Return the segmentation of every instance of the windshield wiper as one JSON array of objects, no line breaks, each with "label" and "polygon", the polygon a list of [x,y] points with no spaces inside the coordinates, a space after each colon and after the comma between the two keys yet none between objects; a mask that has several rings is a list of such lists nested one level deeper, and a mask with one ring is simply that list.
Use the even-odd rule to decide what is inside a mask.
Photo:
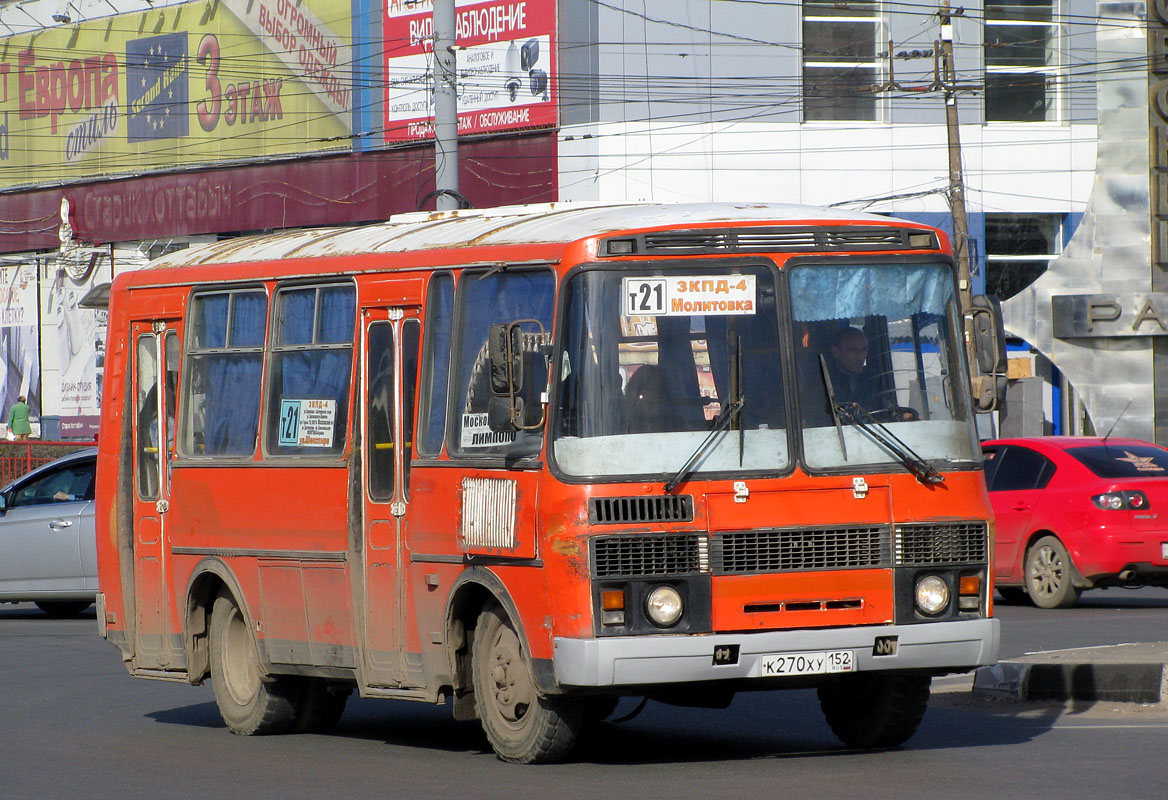
[{"label": "windshield wiper", "polygon": [[833,410],[844,416],[849,423],[857,427],[870,438],[889,452],[912,474],[922,483],[928,485],[936,485],[944,482],[944,476],[891,431],[858,403],[850,402],[837,405],[833,403]]},{"label": "windshield wiper", "polygon": [[832,383],[828,366],[823,353],[819,355],[822,376],[827,397],[833,420],[836,430],[844,460],[848,459],[847,451],[843,432],[838,411],[839,405],[837,402]]},{"label": "windshield wiper", "polygon": [[692,470],[694,465],[706,451],[715,436],[726,428],[741,410],[744,404],[744,400],[740,398],[724,409],[715,420],[712,430],[670,481],[665,484],[664,491],[668,494],[673,492],[686,478]]}]

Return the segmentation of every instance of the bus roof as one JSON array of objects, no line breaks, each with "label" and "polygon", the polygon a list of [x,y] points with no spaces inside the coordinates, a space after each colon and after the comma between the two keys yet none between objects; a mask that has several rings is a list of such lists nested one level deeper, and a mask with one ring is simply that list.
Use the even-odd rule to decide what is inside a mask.
[{"label": "bus roof", "polygon": [[225,240],[171,253],[150,263],[151,268],[212,264],[244,263],[284,259],[385,253],[478,246],[569,243],[614,232],[658,228],[694,227],[731,223],[840,223],[915,225],[883,216],[794,204],[741,203],[667,204],[663,203],[601,204],[558,203],[438,212],[420,212],[393,216],[387,222],[356,226],[301,229]]}]

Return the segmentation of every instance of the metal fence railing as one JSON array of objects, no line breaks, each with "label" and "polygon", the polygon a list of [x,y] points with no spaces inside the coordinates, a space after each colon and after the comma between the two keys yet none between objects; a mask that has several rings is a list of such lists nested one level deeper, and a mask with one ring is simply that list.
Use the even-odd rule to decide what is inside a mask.
[{"label": "metal fence railing", "polygon": [[76,450],[94,446],[95,442],[28,440],[24,441],[0,441],[0,487],[5,486],[37,467]]}]

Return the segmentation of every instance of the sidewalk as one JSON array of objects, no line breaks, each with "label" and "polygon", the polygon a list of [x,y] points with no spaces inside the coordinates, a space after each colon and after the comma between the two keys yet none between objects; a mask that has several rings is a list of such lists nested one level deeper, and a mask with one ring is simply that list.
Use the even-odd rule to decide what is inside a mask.
[{"label": "sidewalk", "polygon": [[[995,697],[1020,701],[1043,700],[1097,700],[1151,704],[1168,703],[1168,642],[1128,644],[1031,653],[978,669],[972,678],[972,691]],[[969,676],[954,676],[945,680],[950,682],[961,677],[968,686]]]}]

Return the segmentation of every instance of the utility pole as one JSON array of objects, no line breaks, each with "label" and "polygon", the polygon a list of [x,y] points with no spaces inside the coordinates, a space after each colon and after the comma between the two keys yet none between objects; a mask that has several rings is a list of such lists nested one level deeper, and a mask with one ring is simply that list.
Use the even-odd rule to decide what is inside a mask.
[{"label": "utility pole", "polygon": [[433,0],[432,20],[434,37],[433,52],[435,157],[435,193],[437,211],[459,209],[458,152],[457,81],[456,20],[455,0]]},{"label": "utility pole", "polygon": [[[886,81],[871,88],[875,92],[899,91],[904,92],[942,92],[945,104],[948,151],[948,195],[953,225],[953,242],[957,264],[959,310],[963,319],[966,351],[975,389],[994,376],[979,376],[972,331],[973,317],[971,251],[966,208],[959,127],[957,96],[959,91],[980,89],[978,85],[958,84],[954,65],[952,16],[961,16],[965,10],[951,12],[949,0],[940,0],[938,15],[941,26],[941,34],[932,52],[911,51],[893,55],[894,42],[889,41],[888,58],[888,77]],[[934,57],[933,82],[922,86],[904,86],[895,77],[894,66],[896,57],[915,58],[930,54]]]},{"label": "utility pole", "polygon": [[941,0],[939,14],[941,26],[941,35],[939,43],[942,73],[940,81],[944,94],[948,144],[949,198],[953,223],[954,243],[957,258],[960,311],[967,315],[971,307],[971,258],[963,178],[957,100],[957,84],[953,58],[953,31],[949,1]]}]

